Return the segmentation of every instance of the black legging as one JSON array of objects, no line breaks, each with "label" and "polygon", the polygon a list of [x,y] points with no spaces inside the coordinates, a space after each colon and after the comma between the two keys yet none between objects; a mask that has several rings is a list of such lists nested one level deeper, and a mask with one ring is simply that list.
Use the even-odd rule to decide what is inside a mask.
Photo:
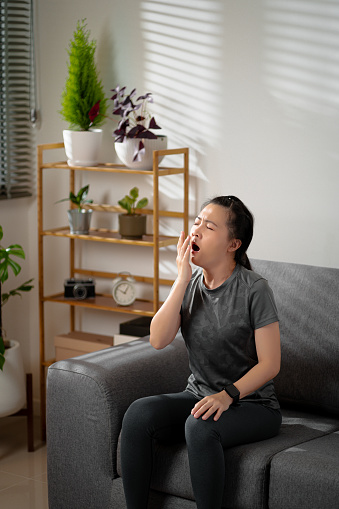
[{"label": "black legging", "polygon": [[224,448],[271,438],[278,433],[281,423],[281,415],[279,410],[272,410],[258,403],[242,402],[236,407],[232,406],[222,414],[216,423],[211,416],[208,420],[197,419],[191,415],[191,411],[197,400],[191,393],[186,391],[181,393],[153,396],[136,400],[128,409],[123,420],[121,444],[121,458],[123,485],[128,509],[147,509],[148,497],[152,473],[153,453],[153,440],[167,441],[183,437],[186,441],[188,452],[192,485],[198,509],[217,509],[221,507],[225,481]]}]

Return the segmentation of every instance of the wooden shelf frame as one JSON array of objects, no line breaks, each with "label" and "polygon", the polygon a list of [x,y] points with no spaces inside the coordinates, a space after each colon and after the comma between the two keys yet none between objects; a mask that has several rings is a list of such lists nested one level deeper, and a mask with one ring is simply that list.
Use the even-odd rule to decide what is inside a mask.
[{"label": "wooden shelf frame", "polygon": [[63,293],[60,293],[44,297],[44,301],[65,304],[71,306],[88,308],[90,304],[91,309],[103,310],[136,315],[139,316],[147,316],[151,317],[154,315],[153,310],[153,301],[144,299],[137,299],[131,306],[118,306],[114,301],[111,295],[105,294],[96,294],[96,297],[90,298],[83,300],[69,299],[65,298]]},{"label": "wooden shelf frame", "polygon": [[[155,244],[154,235],[144,235],[142,239],[138,240],[131,240],[122,238],[117,231],[106,229],[91,229],[89,234],[71,234],[69,227],[54,228],[56,229],[45,230],[40,233],[44,236],[49,236],[66,237],[72,239],[79,239],[87,241],[104,242],[125,245],[132,245],[144,247],[153,247]],[[164,247],[172,245],[176,245],[178,241],[178,237],[163,236],[159,234],[159,247]]]},{"label": "wooden shelf frame", "polygon": [[[70,331],[75,331],[75,308],[88,308],[129,314],[136,316],[153,316],[162,304],[159,300],[159,286],[165,285],[169,286],[173,284],[173,280],[164,279],[159,277],[159,268],[160,248],[177,245],[178,237],[161,235],[159,231],[159,218],[164,217],[182,219],[184,231],[188,232],[189,208],[189,148],[184,148],[153,151],[153,170],[149,171],[127,168],[121,164],[103,163],[93,167],[78,167],[70,166],[64,161],[44,163],[44,155],[51,150],[64,149],[64,143],[38,144],[37,151],[37,180],[39,287],[40,383],[41,413],[41,424],[42,438],[46,439],[46,424],[45,420],[46,406],[46,370],[55,360],[45,358],[45,303],[69,305],[70,311]],[[145,235],[142,239],[136,241],[122,238],[117,231],[105,229],[91,229],[89,235],[83,235],[71,234],[69,227],[63,226],[48,229],[44,229],[43,222],[43,173],[51,169],[65,170],[69,172],[69,189],[75,193],[75,176],[77,172],[119,173],[125,175],[140,175],[153,177],[153,209],[143,209],[141,213],[153,216],[153,235]],[[103,242],[116,245],[135,246],[153,249],[153,277],[148,277],[132,274],[137,282],[153,285],[153,300],[136,300],[131,307],[117,306],[111,295],[98,295],[94,298],[81,301],[70,299],[65,299],[63,293],[44,295],[44,239],[49,237],[69,238],[70,256],[69,277],[83,276],[114,279],[118,274],[111,272],[85,269],[75,266],[75,242]],[[183,202],[182,211],[161,210],[159,203],[159,178],[172,175],[183,175]],[[159,157],[181,155],[183,162],[181,167],[159,167]],[[109,204],[93,204],[85,206],[96,211],[114,213],[122,213],[121,207]]]}]

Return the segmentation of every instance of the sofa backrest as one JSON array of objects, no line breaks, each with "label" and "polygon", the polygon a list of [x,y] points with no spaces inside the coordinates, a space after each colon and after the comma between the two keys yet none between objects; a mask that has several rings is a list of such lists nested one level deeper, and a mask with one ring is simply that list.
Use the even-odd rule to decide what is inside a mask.
[{"label": "sofa backrest", "polygon": [[339,414],[339,269],[326,268],[287,263],[258,260],[251,260],[253,268],[259,274],[266,278],[274,294],[279,313],[282,349],[282,360],[281,371],[274,381],[278,398],[281,403],[297,404],[301,407],[305,406],[328,411],[332,414]]}]

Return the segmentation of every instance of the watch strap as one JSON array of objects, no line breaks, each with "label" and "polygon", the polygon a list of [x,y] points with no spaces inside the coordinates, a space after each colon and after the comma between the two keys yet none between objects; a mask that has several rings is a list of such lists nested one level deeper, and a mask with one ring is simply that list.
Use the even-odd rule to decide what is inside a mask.
[{"label": "watch strap", "polygon": [[240,395],[240,391],[232,384],[230,384],[226,386],[222,389],[233,399],[232,405],[234,405],[234,406],[238,404]]}]

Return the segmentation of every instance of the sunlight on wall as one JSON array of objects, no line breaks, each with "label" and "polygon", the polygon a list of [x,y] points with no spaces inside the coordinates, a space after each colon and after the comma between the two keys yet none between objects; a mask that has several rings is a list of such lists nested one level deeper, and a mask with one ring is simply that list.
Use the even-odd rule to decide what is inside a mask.
[{"label": "sunlight on wall", "polygon": [[202,0],[149,0],[141,3],[141,24],[144,43],[145,59],[145,88],[153,92],[155,98],[154,111],[161,120],[161,124],[169,138],[170,146],[189,146],[191,174],[205,179],[203,171],[199,166],[200,155],[205,153],[207,143],[218,143],[218,133],[213,131],[220,115],[218,105],[221,92],[221,49],[222,29],[220,13],[223,5],[220,1]]},{"label": "sunlight on wall", "polygon": [[[142,35],[144,46],[144,82],[145,90],[154,93],[154,102],[152,110],[168,139],[168,148],[190,147],[190,214],[194,216],[197,212],[197,187],[201,181],[203,186],[209,179],[206,169],[205,159],[210,148],[220,143],[221,130],[216,128],[221,122],[220,96],[222,92],[222,46],[223,30],[221,14],[224,6],[223,1],[211,0],[149,0],[141,2],[140,18]],[[183,180],[179,175],[159,180],[161,208],[175,208],[182,206],[183,194]],[[171,273],[175,278],[176,268],[172,247],[163,254],[160,264],[160,273],[167,278]],[[161,231],[166,234],[178,234],[183,226],[165,219],[160,221]],[[176,162],[167,157],[163,164],[176,166]]]},{"label": "sunlight on wall", "polygon": [[267,0],[265,14],[265,80],[273,96],[286,105],[294,108],[327,115],[337,115],[339,106],[339,2],[321,1]]}]

